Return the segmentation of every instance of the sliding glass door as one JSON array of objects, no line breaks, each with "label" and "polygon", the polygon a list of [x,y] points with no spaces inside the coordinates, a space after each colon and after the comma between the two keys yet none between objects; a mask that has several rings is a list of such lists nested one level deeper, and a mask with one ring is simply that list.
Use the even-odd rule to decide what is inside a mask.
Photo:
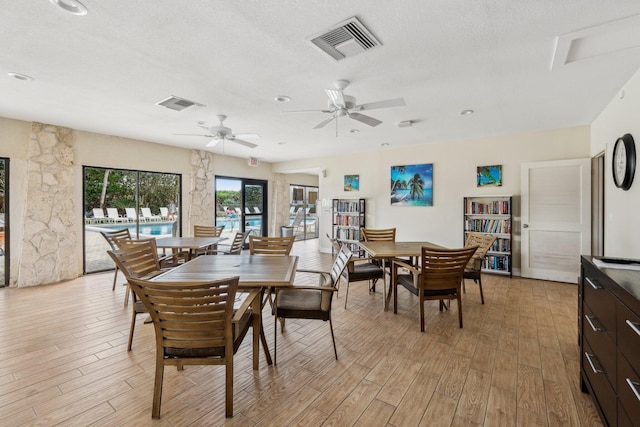
[{"label": "sliding glass door", "polygon": [[177,174],[93,167],[84,166],[84,173],[84,273],[90,273],[112,269],[114,264],[106,252],[110,248],[100,232],[128,228],[133,238],[181,236],[179,216],[181,209],[181,175]]},{"label": "sliding glass door", "polygon": [[9,247],[9,211],[8,207],[9,199],[9,158],[0,158],[0,287],[9,286],[9,271],[10,261],[9,256],[10,252]]},{"label": "sliding glass door", "polygon": [[243,178],[223,177],[216,177],[215,182],[216,212],[216,226],[225,225],[223,236],[232,238],[237,231],[249,231],[252,235],[266,236],[268,220],[267,211],[267,181]]}]

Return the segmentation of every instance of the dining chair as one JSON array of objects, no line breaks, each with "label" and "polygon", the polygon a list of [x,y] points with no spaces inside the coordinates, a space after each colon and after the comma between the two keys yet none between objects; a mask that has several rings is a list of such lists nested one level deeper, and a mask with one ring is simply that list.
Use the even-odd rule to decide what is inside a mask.
[{"label": "dining chair", "polygon": [[[130,278],[130,285],[147,309],[153,320],[156,338],[156,363],[152,411],[152,418],[160,418],[164,370],[165,365],[176,366],[178,370],[182,370],[184,365],[225,365],[225,415],[228,419],[233,416],[233,371],[234,337],[232,323],[233,312],[239,278],[237,276],[216,281],[204,282],[181,282],[163,283]],[[236,340],[241,342],[244,335]]]},{"label": "dining chair", "polygon": [[[105,239],[113,251],[114,250],[118,250],[117,240],[122,239],[130,240],[131,238],[130,230],[127,228],[111,231],[100,231],[101,234]],[[115,289],[116,282],[119,269],[116,263],[113,281],[112,290],[116,290]]]},{"label": "dining chair", "polygon": [[[108,253],[118,267],[123,273],[127,280],[127,290],[126,301],[130,290],[130,278],[143,279],[147,280],[165,272],[169,270],[168,268],[162,268],[158,255],[154,238],[134,240],[132,239],[118,241],[119,249],[108,251]],[[132,312],[132,316],[128,341],[127,350],[131,351],[136,318],[138,314],[146,313],[147,311],[143,304],[138,300],[134,291],[133,295]]]},{"label": "dining chair", "polygon": [[236,233],[232,242],[230,245],[219,245],[217,250],[218,254],[231,255],[240,255],[244,246],[245,241],[250,233],[250,231],[243,232],[236,232]]},{"label": "dining chair", "polygon": [[[345,310],[347,307],[347,302],[350,282],[354,282],[367,281],[369,285],[369,292],[375,292],[375,287],[376,281],[384,277],[384,273],[381,266],[374,262],[373,258],[365,257],[352,258],[343,273],[346,283],[345,303],[344,304]],[[331,238],[327,233],[327,236],[332,244],[333,251],[336,255],[340,252],[341,246],[338,240],[334,238]]]},{"label": "dining chair", "polygon": [[[274,311],[275,320],[274,329],[274,365],[277,365],[277,329],[278,319],[292,318],[297,319],[316,319],[329,322],[335,358],[338,359],[331,317],[331,308],[333,295],[337,290],[337,286],[344,271],[352,256],[351,252],[347,246],[342,246],[335,259],[329,272],[301,269],[296,271],[300,273],[308,273],[318,275],[318,286],[308,286],[296,285],[290,288],[280,288],[275,290]],[[281,321],[281,332],[284,332],[284,323]]]},{"label": "dining chair", "polygon": [[362,228],[361,231],[363,235],[364,240],[369,242],[376,241],[395,241],[396,235],[396,228],[376,229],[366,228]]},{"label": "dining chair", "polygon": [[484,261],[488,252],[496,240],[496,236],[495,236],[473,232],[469,232],[466,237],[465,247],[477,246],[477,250],[467,264],[464,270],[462,285],[463,292],[466,292],[465,281],[464,279],[471,279],[478,284],[481,298],[481,303],[484,304],[484,300],[481,275],[481,272]]},{"label": "dining chair", "polygon": [[[430,249],[423,246],[418,265],[394,258],[392,269],[394,296],[394,306],[397,307],[397,285],[401,285],[415,295],[419,296],[420,330],[424,333],[424,300],[439,300],[439,307],[440,311],[447,307],[442,301],[456,299],[458,304],[459,328],[463,327],[461,299],[461,285],[465,266],[476,250],[477,246],[458,249]],[[400,274],[400,268],[404,268],[409,274]]]},{"label": "dining chair", "polygon": [[[198,225],[194,225],[193,232],[193,237],[220,237],[226,225],[218,226]],[[203,249],[194,251],[192,257],[203,255],[215,255],[217,252],[217,245],[211,245]]]},{"label": "dining chair", "polygon": [[289,255],[291,251],[295,238],[294,236],[284,237],[272,237],[249,235],[249,249],[251,255]]}]

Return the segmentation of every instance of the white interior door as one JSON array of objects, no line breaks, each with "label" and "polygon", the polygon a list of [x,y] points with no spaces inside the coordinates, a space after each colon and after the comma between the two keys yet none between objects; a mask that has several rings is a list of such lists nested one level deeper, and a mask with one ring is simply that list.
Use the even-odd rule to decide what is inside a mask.
[{"label": "white interior door", "polygon": [[521,277],[576,283],[579,277],[580,254],[590,254],[591,244],[590,230],[591,226],[591,194],[590,159],[575,159],[559,161],[524,163],[521,168],[522,177],[521,182],[522,199],[521,220]]}]

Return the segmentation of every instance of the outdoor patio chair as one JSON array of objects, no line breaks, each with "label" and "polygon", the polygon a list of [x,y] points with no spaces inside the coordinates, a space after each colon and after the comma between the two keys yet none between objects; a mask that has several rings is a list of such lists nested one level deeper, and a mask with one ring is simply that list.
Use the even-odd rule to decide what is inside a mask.
[{"label": "outdoor patio chair", "polygon": [[108,219],[107,217],[106,219],[104,212],[102,208],[93,208],[93,219],[99,222],[107,221]]},{"label": "outdoor patio chair", "polygon": [[138,217],[135,208],[125,208],[126,218],[130,221],[137,221]]},{"label": "outdoor patio chair", "polygon": [[162,218],[160,216],[152,214],[150,208],[146,207],[141,208],[142,218],[149,221],[158,221]]},{"label": "outdoor patio chair", "polygon": [[169,215],[167,207],[160,207],[160,216],[162,220],[164,220],[168,219],[168,215]]},{"label": "outdoor patio chair", "polygon": [[107,208],[107,217],[115,222],[120,222],[127,221],[127,219],[120,216],[118,212],[117,208]]}]

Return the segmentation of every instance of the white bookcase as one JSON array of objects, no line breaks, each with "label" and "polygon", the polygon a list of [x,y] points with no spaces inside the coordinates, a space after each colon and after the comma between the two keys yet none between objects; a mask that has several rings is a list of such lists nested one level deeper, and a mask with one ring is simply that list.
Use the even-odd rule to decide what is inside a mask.
[{"label": "white bookcase", "polygon": [[365,227],[365,199],[332,199],[332,221],[333,237],[337,239],[341,244],[347,244],[349,248],[354,254],[354,256],[360,256],[361,249],[358,243],[361,239],[361,234],[360,229]]}]

